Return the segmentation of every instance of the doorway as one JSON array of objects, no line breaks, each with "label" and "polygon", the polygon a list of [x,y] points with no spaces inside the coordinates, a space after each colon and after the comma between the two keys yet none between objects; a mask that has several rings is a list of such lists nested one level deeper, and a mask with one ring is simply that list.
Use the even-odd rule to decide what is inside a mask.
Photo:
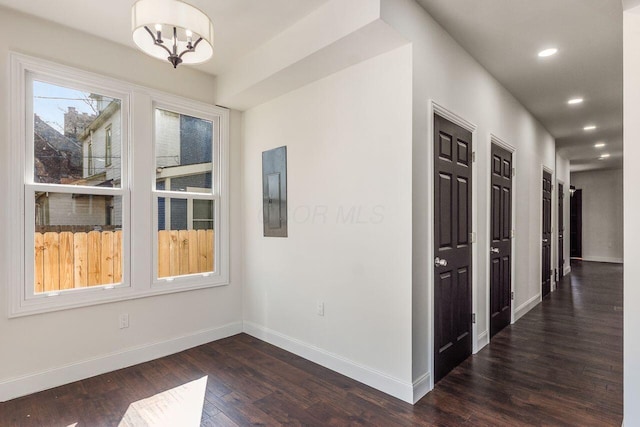
[{"label": "doorway", "polygon": [[552,189],[552,176],[550,172],[543,170],[542,187],[542,271],[542,299],[549,294],[551,290],[551,277],[552,273],[551,266],[551,246],[552,228],[551,203],[552,199],[551,195]]},{"label": "doorway", "polygon": [[564,186],[562,183],[558,183],[558,271],[558,277],[560,281],[564,276],[564,210]]},{"label": "doorway", "polygon": [[512,220],[512,153],[492,142],[491,151],[491,198],[490,229],[491,237],[489,273],[490,281],[490,337],[492,337],[511,323],[511,298],[512,238],[511,234]]},{"label": "doorway", "polygon": [[472,217],[472,133],[435,113],[434,121],[434,296],[434,384],[472,354],[472,246],[471,241]]},{"label": "doorway", "polygon": [[582,190],[571,186],[570,195],[570,258],[582,258]]}]

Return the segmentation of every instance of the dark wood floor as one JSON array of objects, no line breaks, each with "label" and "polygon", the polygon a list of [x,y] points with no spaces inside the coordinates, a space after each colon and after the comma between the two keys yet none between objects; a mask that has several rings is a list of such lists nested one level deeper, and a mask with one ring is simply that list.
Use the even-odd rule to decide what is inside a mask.
[{"label": "dark wood floor", "polygon": [[0,426],[134,426],[155,425],[186,426],[200,423],[207,426],[283,425],[337,426],[354,425],[397,426],[518,426],[531,425],[620,426],[622,418],[622,266],[610,264],[581,263],[574,265],[574,273],[559,284],[559,289],[518,322],[494,337],[490,345],[471,357],[439,383],[435,389],[414,406],[402,402],[270,345],[243,334],[199,347],[168,357],[0,404]]}]

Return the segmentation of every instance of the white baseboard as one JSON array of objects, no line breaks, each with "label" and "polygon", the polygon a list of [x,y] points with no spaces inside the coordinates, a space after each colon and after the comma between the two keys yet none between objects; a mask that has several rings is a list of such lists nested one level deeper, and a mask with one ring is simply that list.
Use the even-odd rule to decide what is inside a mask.
[{"label": "white baseboard", "polygon": [[413,383],[413,404],[417,403],[420,399],[426,395],[432,389],[430,373],[427,372],[415,381]]},{"label": "white baseboard", "polygon": [[567,275],[571,273],[571,266],[566,266],[564,269],[564,275]]},{"label": "white baseboard", "polygon": [[409,403],[414,404],[414,387],[412,383],[407,383],[338,355],[299,340],[269,329],[251,322],[244,321],[244,332],[248,334],[334,371]]},{"label": "white baseboard", "polygon": [[541,298],[541,294],[537,294],[524,303],[519,306],[515,310],[514,322],[518,320],[539,303]]},{"label": "white baseboard", "polygon": [[127,367],[159,358],[220,339],[235,335],[242,332],[242,322],[235,322],[220,327],[200,331],[168,340],[142,345],[117,352],[30,374],[6,380],[0,382],[0,403],[5,401],[30,394]]},{"label": "white baseboard", "polygon": [[595,262],[614,263],[618,263],[622,264],[624,259],[620,258],[603,257],[599,256],[589,256],[587,257],[582,257],[582,261]]},{"label": "white baseboard", "polygon": [[475,353],[479,351],[484,347],[489,344],[489,334],[487,330],[485,330],[485,331],[479,334],[477,340],[477,349]]}]

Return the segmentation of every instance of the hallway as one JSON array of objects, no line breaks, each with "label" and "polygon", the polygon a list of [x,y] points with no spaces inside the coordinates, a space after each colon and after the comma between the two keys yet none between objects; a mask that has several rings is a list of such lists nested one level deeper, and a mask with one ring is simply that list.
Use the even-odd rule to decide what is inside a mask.
[{"label": "hallway", "polygon": [[558,289],[516,323],[494,337],[490,344],[455,370],[416,406],[416,411],[439,408],[454,413],[469,425],[533,425],[620,426],[622,421],[622,300],[623,265],[572,261],[572,272],[559,283]]},{"label": "hallway", "polygon": [[619,426],[622,420],[622,307],[622,265],[579,262],[573,265],[573,273],[560,283],[559,289],[519,321],[496,336],[489,346],[467,360],[439,383],[436,388],[414,407],[247,335],[241,334],[150,362],[0,404],[0,426],[41,426],[144,425],[166,419],[178,406],[178,413],[192,407],[180,393],[203,378],[208,378],[199,395],[186,393],[203,401],[201,425],[386,425],[505,426],[538,425]]}]

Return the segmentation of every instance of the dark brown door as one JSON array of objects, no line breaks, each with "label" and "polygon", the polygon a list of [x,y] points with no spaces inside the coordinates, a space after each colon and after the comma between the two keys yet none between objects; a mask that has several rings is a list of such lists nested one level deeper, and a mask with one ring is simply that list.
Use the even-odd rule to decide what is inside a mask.
[{"label": "dark brown door", "polygon": [[512,153],[492,143],[491,182],[491,225],[490,270],[490,336],[492,337],[510,323],[511,319],[511,241],[512,207]]},{"label": "dark brown door", "polygon": [[570,196],[570,258],[582,258],[582,190],[574,188]]},{"label": "dark brown door", "polygon": [[542,199],[542,215],[543,219],[542,238],[542,296],[543,298],[550,293],[551,287],[551,205],[552,175],[544,170],[542,184],[543,188]]},{"label": "dark brown door", "polygon": [[434,381],[438,381],[470,355],[472,351],[472,318],[471,289],[472,265],[471,234],[472,136],[470,132],[436,115],[434,119],[435,181],[435,224],[434,234],[435,256],[434,311],[435,349],[434,362],[435,366]]},{"label": "dark brown door", "polygon": [[564,275],[564,238],[563,240],[564,232],[564,188],[563,184],[558,184],[558,259],[559,279],[562,279]]}]

